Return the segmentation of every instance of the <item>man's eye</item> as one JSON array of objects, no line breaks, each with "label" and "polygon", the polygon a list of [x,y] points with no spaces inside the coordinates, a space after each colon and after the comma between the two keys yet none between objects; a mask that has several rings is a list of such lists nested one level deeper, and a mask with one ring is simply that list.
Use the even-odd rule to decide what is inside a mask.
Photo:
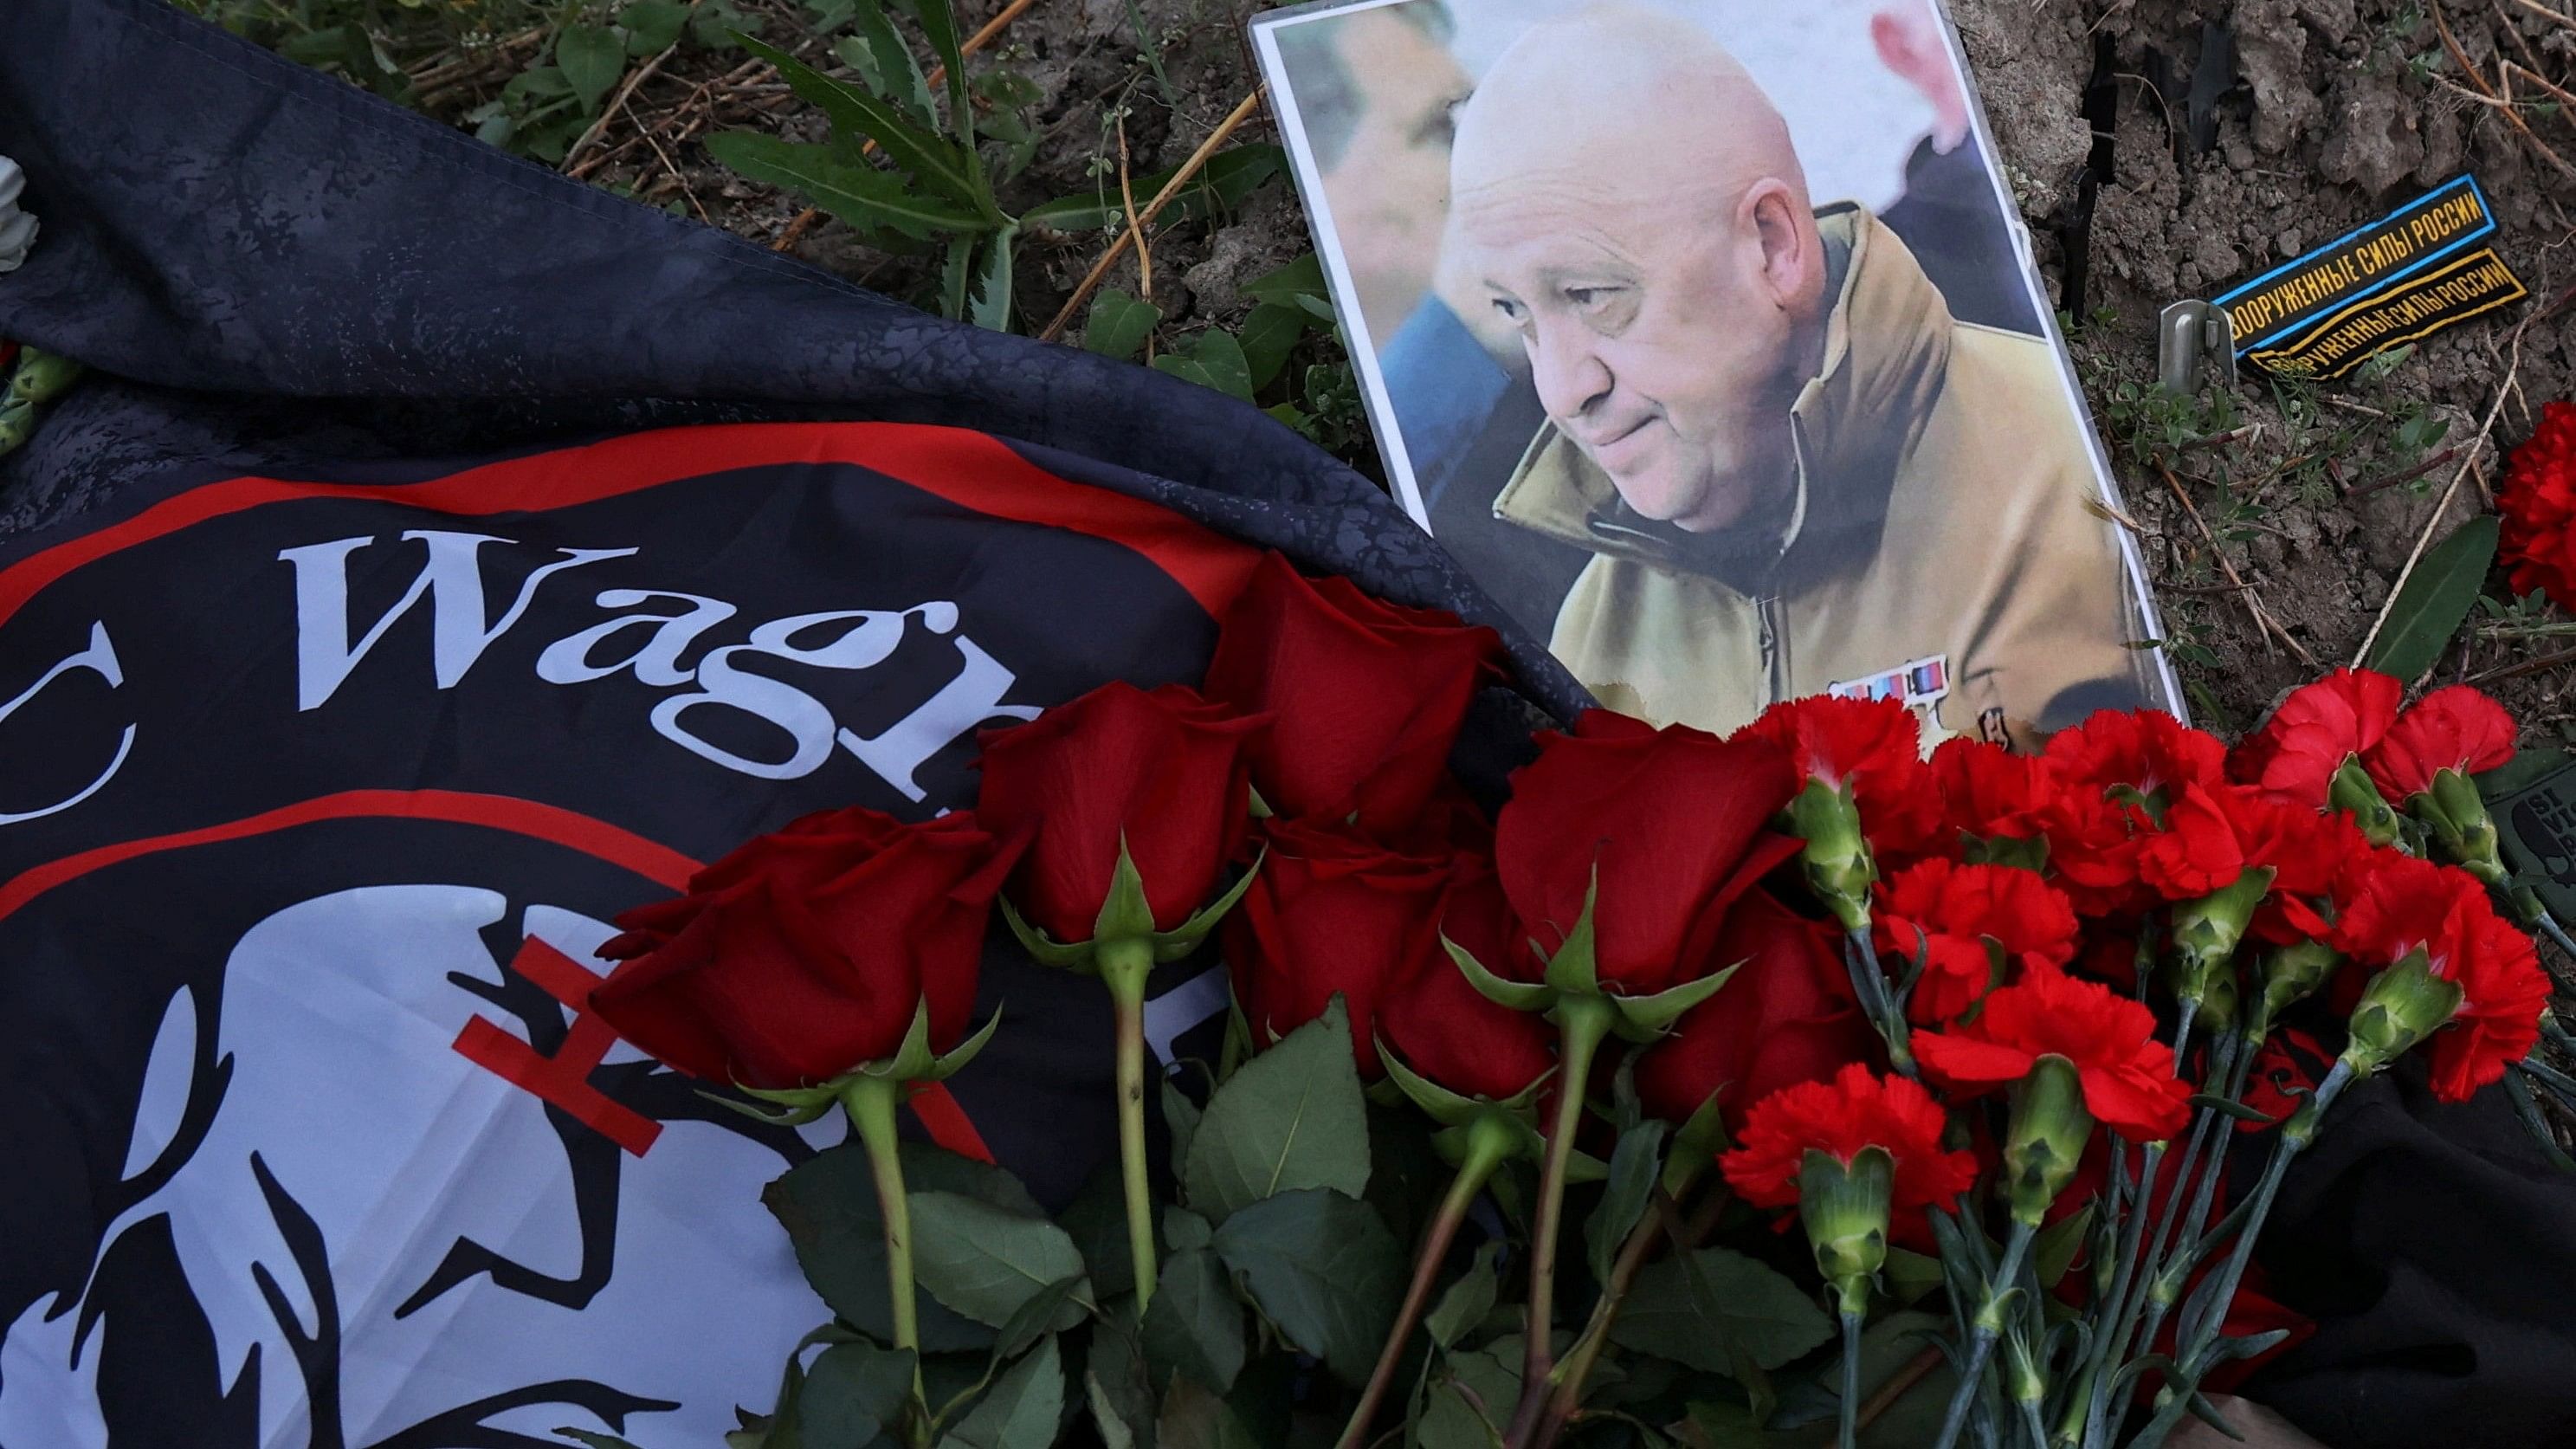
[{"label": "man's eye", "polygon": [[1617,296],[1622,289],[1611,287],[1574,287],[1564,289],[1563,294],[1568,302],[1579,310],[1593,310]]},{"label": "man's eye", "polygon": [[1496,312],[1508,321],[1518,323],[1524,315],[1524,310],[1519,302],[1512,299],[1496,297],[1492,301],[1492,305]]}]

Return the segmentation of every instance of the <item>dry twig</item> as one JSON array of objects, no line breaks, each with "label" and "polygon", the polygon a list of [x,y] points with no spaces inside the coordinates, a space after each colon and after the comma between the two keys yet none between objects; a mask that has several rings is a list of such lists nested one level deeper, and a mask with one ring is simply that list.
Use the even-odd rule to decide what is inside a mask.
[{"label": "dry twig", "polygon": [[2476,85],[2474,92],[2435,76],[2436,82],[2452,92],[2495,109],[2547,160],[2564,175],[2576,180],[2576,169],[2536,135],[2506,95],[2500,94],[2471,62],[2448,25],[2438,4],[2430,9],[2440,38],[2455,67]]},{"label": "dry twig", "polygon": [[[1148,226],[1169,202],[1188,184],[1222,145],[1258,108],[1266,88],[1258,84],[1213,130],[1141,212],[1136,227]],[[1123,231],[1094,264],[1047,326],[1038,335],[1041,340],[1052,341],[1059,337],[1140,232],[1134,229]]]},{"label": "dry twig", "polygon": [[2223,573],[2241,592],[2240,596],[2259,630],[2281,640],[2309,669],[2316,669],[2319,661],[2272,616],[2255,589],[2244,580],[2199,512],[2192,499],[2168,466],[2158,461],[2157,470],[2210,547]]}]

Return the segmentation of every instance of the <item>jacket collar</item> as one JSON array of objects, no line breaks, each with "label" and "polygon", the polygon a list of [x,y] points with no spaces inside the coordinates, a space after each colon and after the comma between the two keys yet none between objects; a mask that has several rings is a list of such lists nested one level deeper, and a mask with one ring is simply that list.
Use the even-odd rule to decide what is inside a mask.
[{"label": "jacket collar", "polygon": [[1779,593],[1846,572],[1877,549],[1899,460],[1912,449],[1940,392],[1950,346],[1951,320],[1944,302],[1900,240],[1863,207],[1839,202],[1816,213],[1827,256],[1830,307],[1821,364],[1790,409],[1797,463],[1792,489],[1772,510],[1720,533],[1693,534],[1638,515],[1620,500],[1610,479],[1551,423],[1543,427],[1495,502],[1495,516],[1601,554],[1708,576],[1744,593]]}]

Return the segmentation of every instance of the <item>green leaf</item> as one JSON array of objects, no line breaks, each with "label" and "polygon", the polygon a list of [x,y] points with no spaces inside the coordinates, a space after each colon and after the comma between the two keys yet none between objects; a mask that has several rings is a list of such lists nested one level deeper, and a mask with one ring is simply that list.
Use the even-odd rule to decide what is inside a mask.
[{"label": "green leaf", "polygon": [[553,57],[571,91],[579,98],[584,112],[596,111],[602,99],[623,75],[626,65],[625,44],[613,29],[595,25],[568,25],[557,38]]},{"label": "green leaf", "polygon": [[1188,1158],[1191,1141],[1200,1122],[1203,1110],[1181,1087],[1174,1075],[1167,1074],[1162,1078],[1161,1101],[1164,1124],[1169,1137],[1171,1160],[1184,1163]]},{"label": "green leaf", "polygon": [[1369,1151],[1363,1092],[1357,1074],[1346,1010],[1337,996],[1322,1017],[1295,1030],[1245,1065],[1214,1095],[1192,1140],[1183,1175],[1188,1205],[1213,1221],[1275,1194],[1308,1188],[1333,1188],[1355,1199],[1365,1191],[1369,1174]]},{"label": "green leaf", "polygon": [[897,108],[868,91],[824,75],[777,48],[744,37],[745,47],[773,65],[797,97],[824,110],[838,135],[873,139],[900,171],[941,198],[973,210],[996,228],[1009,222],[992,197],[979,163],[971,153],[905,120]]},{"label": "green leaf", "polygon": [[1086,1387],[1103,1439],[1112,1444],[1151,1444],[1158,1399],[1141,1343],[1132,1297],[1097,1319],[1090,1335],[1086,1367]]},{"label": "green leaf", "polygon": [[1113,1153],[1096,1167],[1057,1218],[1072,1236],[1089,1269],[1094,1303],[1105,1305],[1134,1291],[1121,1165]]},{"label": "green leaf", "polygon": [[1230,1389],[1246,1355],[1242,1306],[1233,1297],[1222,1262],[1207,1248],[1178,1251],[1162,1266],[1157,1289],[1142,1323],[1142,1344],[1150,1364],[1173,1368],[1220,1394]]},{"label": "green leaf", "polygon": [[1706,1372],[1732,1374],[1725,1343],[1731,1339],[1763,1370],[1776,1369],[1821,1345],[1836,1332],[1833,1322],[1797,1282],[1755,1260],[1726,1248],[1700,1248],[1690,1257],[1711,1287],[1722,1321],[1711,1323],[1695,1301],[1682,1260],[1670,1256],[1648,1266],[1639,1276],[1612,1331],[1613,1342]]},{"label": "green leaf", "polygon": [[1187,1377],[1174,1379],[1164,1399],[1156,1430],[1156,1449],[1262,1449],[1262,1441],[1253,1434],[1233,1408],[1216,1393]]},{"label": "green leaf", "polygon": [[633,0],[617,12],[617,22],[625,33],[626,48],[630,56],[640,58],[655,55],[677,44],[685,28],[689,13],[688,7],[673,0]]},{"label": "green leaf", "polygon": [[737,49],[760,34],[764,24],[760,17],[747,13],[731,0],[698,0],[689,25],[691,36],[699,46],[712,51],[728,52]]},{"label": "green leaf", "polygon": [[1317,254],[1309,251],[1278,268],[1243,285],[1242,293],[1261,302],[1293,307],[1301,297],[1323,297],[1327,295],[1325,277]]},{"label": "green leaf", "polygon": [[1135,1437],[1132,1429],[1118,1412],[1096,1373],[1086,1370],[1085,1383],[1087,1400],[1105,1449],[1135,1449]]},{"label": "green leaf", "polygon": [[1945,1274],[1939,1259],[1890,1245],[1882,1272],[1883,1281],[1891,1297],[1900,1304],[1911,1306],[1945,1283]]},{"label": "green leaf", "polygon": [[906,119],[926,128],[935,126],[936,119],[924,72],[912,50],[895,27],[880,0],[857,0],[851,17],[852,33],[835,44],[835,54],[858,72],[867,89],[896,106]]},{"label": "green leaf", "polygon": [[976,273],[965,319],[980,327],[1001,332],[1010,332],[1013,313],[1013,275],[1014,251],[1017,229],[1016,225],[1005,227],[984,243],[984,259]]},{"label": "green leaf", "polygon": [[[1415,1449],[1503,1449],[1503,1440],[1498,1427],[1487,1420],[1472,1404],[1454,1381],[1442,1381],[1428,1392],[1423,1410],[1406,1441]],[[1510,1405],[1487,1406],[1509,1417]]]},{"label": "green leaf", "polygon": [[1200,1215],[1175,1205],[1165,1205],[1162,1216],[1163,1235],[1169,1250],[1177,1252],[1206,1247],[1212,1239],[1212,1225]]},{"label": "green leaf", "polygon": [[1040,1339],[1055,1331],[1051,1326],[1061,1320],[1064,1307],[1070,1303],[1080,1315],[1087,1315],[1091,1308],[1085,1301],[1091,1290],[1089,1279],[1079,1275],[1068,1275],[1031,1296],[1002,1327],[994,1345],[993,1357],[996,1364],[1015,1358]]},{"label": "green leaf", "polygon": [[[1860,1381],[1864,1403],[1876,1394],[1929,1350],[1936,1356],[1933,1365],[1860,1433],[1860,1449],[1917,1449],[1937,1441],[1942,1417],[1956,1379],[1933,1345],[1936,1336],[1948,1331],[1948,1318],[1921,1312],[1896,1312],[1868,1326],[1862,1335]],[[1768,1419],[1775,1433],[1747,1444],[1825,1446],[1832,1444],[1833,1422],[1838,1412],[1839,1359],[1822,1373],[1785,1392],[1777,1412]]]},{"label": "green leaf", "polygon": [[1501,1244],[1491,1240],[1478,1249],[1468,1270],[1450,1285],[1424,1319],[1425,1330],[1436,1345],[1445,1350],[1456,1344],[1491,1312],[1498,1298],[1497,1261]]},{"label": "green leaf", "polygon": [[[863,1148],[854,1142],[825,1150],[767,1185],[762,1200],[785,1229],[805,1276],[838,1317],[879,1339],[891,1339],[883,1229],[872,1171]],[[899,1150],[908,1188],[969,1194],[1019,1216],[1038,1217],[1042,1211],[1024,1188],[1004,1170],[922,1144],[907,1143]],[[928,1352],[980,1349],[992,1340],[992,1331],[949,1310],[933,1298],[919,1303],[921,1343]]]},{"label": "green leaf", "polygon": [[892,1350],[869,1343],[847,1343],[827,1349],[809,1369],[797,1404],[796,1423],[801,1442],[823,1449],[866,1445],[897,1422],[910,1398],[917,1357],[910,1349]]},{"label": "green leaf", "polygon": [[1155,369],[1180,378],[1193,384],[1214,391],[1222,391],[1216,380],[1201,363],[1191,356],[1173,353],[1167,353],[1153,359],[1152,365]]},{"label": "green leaf", "polygon": [[1238,340],[1247,367],[1249,388],[1257,390],[1274,381],[1283,369],[1290,352],[1309,327],[1309,317],[1297,306],[1262,302],[1253,309],[1243,325]]},{"label": "green leaf", "polygon": [[2423,555],[2394,601],[2380,633],[2364,661],[2367,666],[2410,682],[2433,667],[2447,644],[2468,617],[2495,557],[2499,524],[2493,515],[2482,515],[2469,520]]},{"label": "green leaf", "polygon": [[843,158],[829,145],[792,142],[752,132],[726,132],[706,137],[707,149],[723,164],[748,178],[789,189],[835,217],[865,230],[887,230],[918,240],[954,233],[979,233],[987,227],[981,216],[944,200],[915,192],[893,173]]},{"label": "green leaf", "polygon": [[1659,1177],[1666,1124],[1651,1120],[1640,1123],[1619,1136],[1610,1162],[1607,1184],[1601,1200],[1585,1225],[1588,1260],[1595,1284],[1606,1284],[1621,1246],[1643,1217]]},{"label": "green leaf", "polygon": [[1390,1327],[1404,1277],[1403,1253],[1374,1210],[1357,1200],[1326,1188],[1307,1188],[1259,1200],[1228,1217],[1218,1228],[1213,1248],[1240,1277],[1254,1301],[1291,1342],[1322,1359],[1336,1376],[1355,1386],[1364,1383]]},{"label": "green leaf", "polygon": [[963,1418],[940,1441],[941,1449],[1045,1449],[1055,1441],[1067,1387],[1056,1340],[1050,1336],[1009,1368]]},{"label": "green leaf", "polygon": [[[1276,145],[1260,144],[1233,148],[1210,158],[1195,177],[1163,208],[1157,224],[1200,218],[1219,208],[1229,209],[1283,168],[1284,154]],[[1023,223],[1071,232],[1125,226],[1124,202],[1113,175],[1086,191],[1049,201],[1023,214]],[[1140,212],[1177,172],[1177,166],[1144,177],[1131,177],[1129,185]]]},{"label": "green leaf", "polygon": [[1140,300],[1119,289],[1105,289],[1095,299],[1082,336],[1085,349],[1119,360],[1131,360],[1139,354],[1146,340],[1163,315],[1159,306]]},{"label": "green leaf", "polygon": [[944,71],[949,101],[948,130],[964,147],[972,149],[975,137],[974,112],[967,95],[967,80],[960,36],[950,0],[908,0]]},{"label": "green leaf", "polygon": [[[937,1300],[972,1320],[997,1326],[1008,1323],[1025,1303],[1060,1280],[1084,1273],[1083,1260],[1066,1230],[1043,1218],[1012,1213],[981,1200],[949,1192],[909,1193],[916,1275],[921,1287]],[[1068,1303],[1050,1327],[1059,1332],[1081,1319],[1080,1306]]]},{"label": "green leaf", "polygon": [[[942,266],[939,299],[939,314],[952,320],[963,320],[966,312],[976,238],[973,234],[959,234],[951,238],[946,247]],[[1014,922],[1014,932],[1020,931],[1020,923]]]},{"label": "green leaf", "polygon": [[1217,390],[1247,402],[1252,400],[1252,382],[1249,366],[1242,346],[1231,334],[1212,328],[1197,335],[1193,347],[1193,356]]}]

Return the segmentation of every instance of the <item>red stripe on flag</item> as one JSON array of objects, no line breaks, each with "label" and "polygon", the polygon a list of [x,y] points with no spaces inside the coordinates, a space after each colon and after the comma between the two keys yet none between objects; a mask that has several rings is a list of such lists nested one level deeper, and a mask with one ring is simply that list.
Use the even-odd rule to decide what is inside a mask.
[{"label": "red stripe on flag", "polygon": [[332,498],[375,501],[458,517],[545,512],[730,470],[797,464],[846,464],[866,468],[991,517],[1067,529],[1126,546],[1159,567],[1214,616],[1241,590],[1259,553],[1159,505],[1050,474],[990,435],[963,429],[887,423],[717,424],[646,432],[474,467],[443,478],[405,485],[334,484],[245,477],[205,484],[153,505],[127,519],[33,554],[0,572],[0,623],[40,592],[90,562],[219,517],[275,503]]}]

